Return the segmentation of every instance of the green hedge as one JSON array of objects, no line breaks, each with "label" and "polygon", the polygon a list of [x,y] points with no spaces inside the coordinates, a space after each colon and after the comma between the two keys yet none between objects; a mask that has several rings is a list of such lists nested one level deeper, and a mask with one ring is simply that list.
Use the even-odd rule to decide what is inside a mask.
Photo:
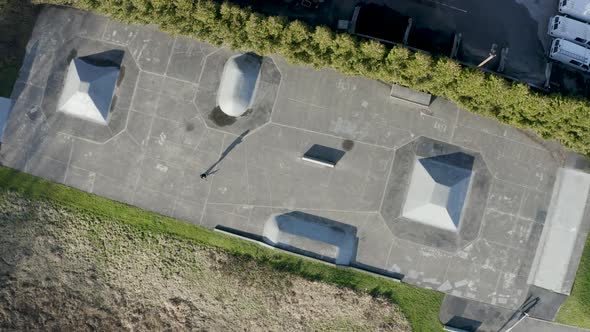
[{"label": "green hedge", "polygon": [[348,75],[359,75],[388,82],[393,82],[453,100],[464,109],[520,128],[532,130],[546,139],[556,139],[569,148],[586,155],[590,155],[590,105],[586,100],[558,95],[544,95],[531,91],[526,85],[511,83],[499,77],[461,66],[449,58],[436,58],[398,46],[391,48],[372,40],[363,40],[345,33],[336,33],[323,26],[312,28],[299,21],[289,21],[282,17],[265,16],[229,3],[220,4],[209,0],[33,0],[40,3],[67,5],[103,14],[126,22],[158,24],[164,31],[186,35],[217,45],[225,44],[235,49],[250,50],[263,55],[279,53],[293,63],[312,65],[317,68],[330,67]]}]

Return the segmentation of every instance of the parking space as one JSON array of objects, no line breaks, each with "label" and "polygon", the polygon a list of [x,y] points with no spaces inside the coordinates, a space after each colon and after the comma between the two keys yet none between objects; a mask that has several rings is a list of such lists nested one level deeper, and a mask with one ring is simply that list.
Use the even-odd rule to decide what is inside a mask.
[{"label": "parking space", "polygon": [[[489,56],[493,44],[497,45],[497,56],[485,65],[486,70],[497,71],[500,65],[500,55],[503,48],[508,48],[503,74],[531,84],[542,86],[545,81],[546,52],[551,39],[546,34],[548,18],[557,12],[558,0],[523,1],[515,0],[499,0],[495,1],[471,0],[410,0],[406,1],[372,0],[367,2],[347,1],[335,3],[335,11],[343,15],[348,12],[350,19],[355,6],[371,4],[387,7],[401,15],[413,18],[411,33],[408,40],[409,46],[437,53],[442,52],[448,56],[452,47],[453,38],[455,33],[463,34],[457,56],[458,60],[476,66]],[[389,23],[385,21],[379,26],[384,30],[388,27]]]}]

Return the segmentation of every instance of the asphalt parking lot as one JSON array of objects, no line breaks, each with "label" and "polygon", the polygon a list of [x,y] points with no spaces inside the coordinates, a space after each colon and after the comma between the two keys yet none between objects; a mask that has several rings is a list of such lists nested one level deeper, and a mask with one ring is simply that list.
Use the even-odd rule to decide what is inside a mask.
[{"label": "asphalt parking lot", "polygon": [[[477,65],[488,57],[492,44],[496,44],[498,56],[484,66],[488,70],[496,71],[500,63],[500,49],[509,48],[503,74],[531,84],[542,86],[545,80],[546,51],[550,42],[546,32],[548,18],[557,12],[558,0],[538,0],[534,1],[510,0],[485,1],[481,0],[413,0],[402,1],[384,0],[364,2],[346,1],[335,4],[335,11],[343,15],[348,11],[352,14],[355,6],[359,5],[374,4],[386,6],[402,15],[413,18],[413,26],[408,45],[423,49],[429,43],[458,33],[462,33],[462,41],[457,56],[458,60],[471,65]],[[413,38],[412,33],[419,36]]]}]

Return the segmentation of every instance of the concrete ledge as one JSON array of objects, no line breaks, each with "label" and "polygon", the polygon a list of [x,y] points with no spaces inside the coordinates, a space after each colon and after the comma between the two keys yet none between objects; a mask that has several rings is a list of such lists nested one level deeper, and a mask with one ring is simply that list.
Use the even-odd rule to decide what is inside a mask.
[{"label": "concrete ledge", "polygon": [[414,90],[399,85],[393,84],[391,89],[390,96],[393,98],[407,102],[424,107],[428,107],[430,104],[433,96],[427,93]]},{"label": "concrete ledge", "polygon": [[569,295],[579,262],[581,252],[584,246],[584,241],[578,241],[578,238],[586,236],[585,226],[590,220],[585,220],[584,212],[590,189],[590,174],[570,169],[560,168],[557,172],[554,188],[548,210],[548,214],[534,259],[528,280],[529,284],[560,294]]},{"label": "concrete ledge", "polygon": [[330,162],[304,155],[300,158],[304,161],[305,161],[320,165],[332,168],[336,167],[334,166],[336,165]]},{"label": "concrete ledge", "polygon": [[443,329],[444,331],[453,332],[469,332],[466,330],[455,328],[448,326],[444,326]]},{"label": "concrete ledge", "polygon": [[262,237],[264,242],[273,246],[281,248],[341,265],[350,265],[355,257],[358,240],[356,234],[356,227],[314,215],[298,211],[293,211],[287,213],[271,215],[264,226]]},{"label": "concrete ledge", "polygon": [[339,265],[316,258],[308,256],[284,249],[272,246],[262,242],[261,236],[241,231],[228,227],[219,225],[214,228],[214,231],[220,233],[247,241],[261,246],[267,249],[280,251],[303,259],[310,260],[323,264],[341,268],[348,269],[367,274],[377,277],[400,283],[403,283],[400,279],[368,270],[361,267],[353,266],[347,266]]}]

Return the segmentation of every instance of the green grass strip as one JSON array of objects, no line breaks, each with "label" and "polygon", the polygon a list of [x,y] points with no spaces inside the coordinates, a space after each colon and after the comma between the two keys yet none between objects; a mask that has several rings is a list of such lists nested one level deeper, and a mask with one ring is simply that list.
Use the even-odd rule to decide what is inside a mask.
[{"label": "green grass strip", "polygon": [[566,300],[562,306],[557,316],[556,321],[563,324],[575,326],[583,328],[590,329],[590,238],[588,238],[582,256],[572,291],[571,295]]},{"label": "green grass strip", "polygon": [[14,191],[30,199],[45,199],[74,210],[119,221],[132,226],[143,232],[157,233],[182,239],[193,241],[202,246],[216,248],[245,259],[251,259],[279,270],[291,273],[313,280],[321,281],[387,298],[393,303],[398,305],[412,326],[413,331],[441,331],[441,325],[438,319],[439,308],[442,302],[443,294],[438,292],[414,287],[369,274],[325,264],[265,248],[250,242],[215,232],[206,228],[169,218],[59,184],[5,167],[0,167],[0,186],[3,190]]}]

